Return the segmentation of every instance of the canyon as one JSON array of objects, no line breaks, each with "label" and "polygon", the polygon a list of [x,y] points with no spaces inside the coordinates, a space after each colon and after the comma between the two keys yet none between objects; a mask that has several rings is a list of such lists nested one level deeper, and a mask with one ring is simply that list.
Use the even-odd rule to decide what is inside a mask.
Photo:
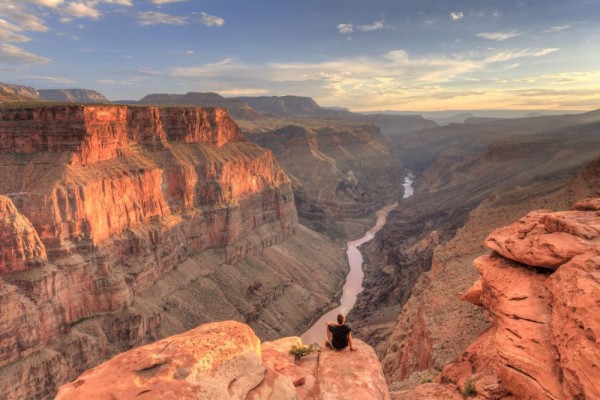
[{"label": "canyon", "polygon": [[[128,395],[140,387],[130,383],[140,379],[152,388],[134,392],[145,397],[169,389],[178,396],[198,390],[232,390],[233,398],[339,398],[345,378],[325,369],[327,363],[348,363],[347,373],[360,383],[346,385],[351,394],[365,386],[373,390],[364,396],[396,399],[457,399],[471,385],[480,399],[523,398],[594,399],[598,347],[595,314],[600,163],[599,112],[506,120],[474,118],[440,127],[419,117],[374,115],[372,122],[346,110],[321,108],[311,99],[290,96],[262,98],[225,98],[208,92],[182,95],[151,95],[144,105],[93,105],[35,102],[0,105],[0,391],[10,399],[50,399],[63,384],[60,396],[91,396],[114,379],[113,368],[123,371],[118,380]],[[342,242],[362,235],[373,223],[373,211],[402,197],[401,182],[409,170],[416,174],[414,196],[401,200],[376,238],[363,246],[365,286],[348,318],[359,342],[359,355],[321,351],[295,363],[286,352],[316,317],[336,307],[348,269]],[[175,346],[160,363],[141,366],[134,360],[159,358],[165,344],[208,339],[214,349]],[[219,359],[207,368],[224,379],[211,387],[196,362]],[[182,101],[207,106],[216,102],[232,110],[181,105]],[[29,96],[24,87],[11,87],[11,96]],[[223,349],[242,346],[234,356]],[[549,356],[537,361],[532,355],[540,352]],[[573,343],[583,350],[571,356]]]},{"label": "canyon", "polygon": [[[347,270],[342,250],[315,232],[298,225],[291,183],[270,152],[246,140],[226,110],[189,107],[133,107],[109,105],[41,104],[3,105],[0,109],[0,194],[0,224],[3,228],[0,245],[0,361],[0,391],[8,399],[38,399],[51,397],[59,386],[114,354],[215,320],[236,319],[248,322],[262,339],[272,339],[298,332],[310,323],[311,316],[331,306]],[[315,261],[313,253],[324,255]]]},{"label": "canyon", "polygon": [[[439,378],[446,365],[461,357],[466,348],[491,327],[481,308],[459,299],[478,279],[478,271],[472,266],[475,259],[486,254],[485,239],[490,232],[516,220],[535,209],[567,210],[584,198],[599,197],[597,150],[600,146],[598,131],[598,111],[577,116],[544,117],[515,120],[474,122],[392,137],[405,154],[402,161],[419,175],[415,183],[415,196],[401,201],[375,240],[366,245],[365,287],[350,318],[359,322],[357,336],[374,346],[383,364],[391,391],[405,394],[397,398],[451,398],[440,385],[422,383]],[[462,379],[459,386],[463,389],[467,379]]]}]

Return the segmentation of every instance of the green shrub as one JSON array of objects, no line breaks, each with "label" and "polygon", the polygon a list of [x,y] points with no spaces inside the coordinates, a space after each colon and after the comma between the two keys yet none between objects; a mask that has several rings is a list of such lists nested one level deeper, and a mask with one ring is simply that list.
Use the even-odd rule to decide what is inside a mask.
[{"label": "green shrub", "polygon": [[289,354],[293,355],[295,360],[297,361],[301,359],[303,357],[308,355],[312,353],[319,348],[318,344],[314,343],[306,346],[300,345],[293,345],[289,351]]},{"label": "green shrub", "polygon": [[430,377],[425,377],[420,380],[420,384],[430,383],[432,382],[432,378]]},{"label": "green shrub", "polygon": [[477,395],[477,391],[472,381],[468,379],[464,386],[462,393],[462,397],[464,398],[469,397],[473,397]]}]

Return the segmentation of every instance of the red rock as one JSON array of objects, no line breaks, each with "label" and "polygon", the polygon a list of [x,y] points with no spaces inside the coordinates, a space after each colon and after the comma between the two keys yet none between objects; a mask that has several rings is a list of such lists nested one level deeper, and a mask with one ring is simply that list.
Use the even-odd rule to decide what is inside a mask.
[{"label": "red rock", "polygon": [[263,381],[265,374],[260,357],[260,342],[248,326],[237,322],[229,321],[203,325],[191,331],[125,352],[83,374],[76,381],[60,387],[56,400],[74,399],[139,398],[184,399],[244,399],[249,392]]},{"label": "red rock", "polygon": [[[591,246],[584,240],[567,232],[557,231],[549,231],[544,223],[548,213],[540,211],[534,211],[510,226],[497,229],[490,234],[485,242],[485,246],[509,259],[522,263],[533,266],[555,269],[573,257],[589,250]],[[556,220],[551,218],[548,225],[557,228]],[[582,229],[572,225],[572,229]]]},{"label": "red rock", "polygon": [[560,376],[558,362],[558,355],[553,344],[551,321],[551,308],[549,302],[550,296],[544,285],[546,276],[520,266],[500,257],[482,256],[475,261],[475,265],[481,274],[483,283],[483,293],[481,301],[496,329],[495,345],[498,356],[497,373],[500,379],[512,393],[520,398],[561,398]]},{"label": "red rock", "polygon": [[[455,373],[464,364],[471,367],[478,379],[474,381],[478,392],[489,398],[500,398],[510,392],[517,398],[541,399],[546,398],[563,400],[600,398],[600,390],[597,383],[600,375],[600,346],[597,339],[600,334],[600,254],[598,246],[598,228],[600,219],[596,211],[566,211],[562,212],[533,212],[515,224],[492,233],[486,243],[507,258],[496,255],[479,257],[474,264],[481,274],[481,302],[494,327],[469,347],[459,362],[447,367],[442,374],[442,381],[455,382],[465,378],[466,373]],[[515,260],[535,266],[548,266],[549,254],[546,250],[551,250],[560,261],[558,269],[549,276],[510,260]],[[562,239],[543,249],[541,244],[551,242],[550,238],[560,234]],[[467,293],[479,292],[477,287]]]},{"label": "red rock", "polygon": [[600,198],[588,198],[579,201],[574,204],[573,208],[574,210],[587,211],[600,211]]},{"label": "red rock", "polygon": [[411,390],[407,390],[391,392],[391,400],[462,400],[463,398],[460,393],[454,386],[442,385],[434,383],[425,383]]},{"label": "red rock", "polygon": [[560,358],[560,366],[562,370],[564,396],[568,399],[593,399],[600,398],[600,388],[598,381],[600,372],[600,253],[593,252],[580,255],[563,265],[546,281],[546,285],[552,296],[552,324],[554,339]]},{"label": "red rock", "polygon": [[337,351],[325,349],[320,354],[318,373],[320,400],[359,399],[368,399],[372,400],[391,399],[384,376],[382,368],[373,349],[358,339],[353,340],[356,351],[351,351],[347,349],[343,351]]},{"label": "red rock", "polygon": [[[143,398],[168,400],[205,399],[290,400],[301,399],[319,400],[336,399],[390,399],[380,365],[372,348],[356,339],[357,352],[326,351],[311,355],[296,363],[288,358],[289,345],[298,343],[299,338],[293,337],[265,343],[262,353],[260,342],[248,326],[237,322],[228,321],[206,324],[185,333],[125,352],[102,364],[87,371],[74,381],[61,387],[56,400],[72,399]],[[306,379],[311,381],[316,377],[318,381],[307,390],[302,382],[295,386],[289,374],[292,370],[309,372]],[[286,364],[280,371],[276,369]]]},{"label": "red rock", "polygon": [[24,270],[28,268],[27,263],[41,263],[47,259],[45,248],[40,239],[36,231],[27,218],[20,214],[10,199],[0,195],[0,273]]},{"label": "red rock", "polygon": [[482,306],[481,299],[483,292],[482,280],[478,279],[461,297],[461,300],[469,302],[477,306]]},{"label": "red rock", "polygon": [[[39,105],[25,107],[7,106],[0,110],[0,193],[9,197],[0,197],[0,357],[0,384],[3,393],[28,398],[26,385],[46,379],[50,397],[57,386],[117,352],[154,340],[166,334],[161,324],[165,320],[163,305],[142,302],[139,295],[191,257],[215,247],[214,264],[234,263],[282,241],[294,232],[297,220],[290,180],[277,164],[271,152],[246,141],[226,111],[220,109],[136,107],[104,105]],[[50,372],[27,367],[43,349],[59,352],[62,367]]]}]

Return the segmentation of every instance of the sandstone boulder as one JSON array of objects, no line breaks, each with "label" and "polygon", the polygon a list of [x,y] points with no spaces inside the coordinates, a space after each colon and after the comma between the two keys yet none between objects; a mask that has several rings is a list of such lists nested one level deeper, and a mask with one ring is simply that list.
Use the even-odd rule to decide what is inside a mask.
[{"label": "sandstone boulder", "polygon": [[75,381],[61,387],[56,400],[79,399],[137,398],[157,399],[245,399],[248,393],[262,382],[265,376],[265,371],[260,358],[260,342],[249,326],[233,321],[206,324],[185,333],[167,338],[148,345],[125,352],[83,374]]},{"label": "sandstone boulder", "polygon": [[[546,268],[554,270],[575,256],[588,251],[597,245],[588,241],[600,235],[600,217],[587,215],[585,212],[577,211],[558,213],[551,213],[544,211],[533,211],[513,224],[493,231],[484,242],[486,246],[508,259],[532,266]],[[587,223],[581,223],[584,219]]]}]

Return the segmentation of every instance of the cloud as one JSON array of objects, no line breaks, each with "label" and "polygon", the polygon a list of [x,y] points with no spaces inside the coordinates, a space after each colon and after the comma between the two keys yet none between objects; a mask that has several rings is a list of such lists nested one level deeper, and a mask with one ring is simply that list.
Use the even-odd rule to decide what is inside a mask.
[{"label": "cloud", "polygon": [[0,63],[9,64],[23,65],[38,64],[46,64],[50,62],[50,59],[45,57],[39,56],[32,53],[28,52],[21,48],[13,45],[7,44],[0,44]]},{"label": "cloud", "polygon": [[338,24],[337,27],[339,33],[345,34],[349,34],[353,32],[354,30],[354,28],[352,24]]},{"label": "cloud", "polygon": [[364,32],[368,32],[383,29],[386,27],[383,20],[379,21],[376,21],[370,24],[362,25],[354,25],[350,23],[343,23],[337,25],[338,32],[342,34],[350,34],[356,30]]},{"label": "cloud", "polygon": [[[50,29],[45,25],[43,20],[28,10],[23,5],[23,3],[11,1],[0,1],[0,18],[0,25],[7,29],[18,32],[23,31],[47,32]],[[8,19],[12,22],[7,22],[4,18]]]},{"label": "cloud", "polygon": [[489,40],[498,41],[504,41],[514,37],[517,37],[523,35],[523,32],[517,31],[510,31],[508,32],[484,32],[476,34],[477,37],[481,37]]},{"label": "cloud", "polygon": [[484,62],[489,64],[494,63],[504,62],[515,59],[527,57],[540,57],[556,52],[560,50],[559,48],[548,48],[544,49],[532,49],[512,50],[502,51],[492,55],[485,58]]},{"label": "cloud", "polygon": [[[25,36],[10,30],[6,29],[0,27],[0,42],[5,42],[3,43],[12,42],[27,42],[31,40],[31,38]],[[2,26],[1,23],[0,26]]]},{"label": "cloud", "polygon": [[31,3],[51,8],[55,8],[62,4],[65,0],[29,0]]},{"label": "cloud", "polygon": [[384,21],[382,20],[383,21],[378,21],[371,23],[373,24],[365,25],[361,25],[357,26],[357,29],[362,31],[365,32],[377,30],[385,28],[384,27]]},{"label": "cloud", "polygon": [[158,5],[174,3],[179,2],[188,1],[186,0],[151,0],[152,3]]},{"label": "cloud", "polygon": [[79,2],[71,2],[65,7],[60,9],[62,14],[68,17],[82,18],[99,19],[101,14],[98,10],[93,7],[97,4],[94,2],[85,2],[87,3]]},{"label": "cloud", "polygon": [[225,21],[224,19],[216,16],[210,15],[204,12],[200,12],[201,17],[200,20],[203,25],[208,26],[215,26],[219,27],[223,25],[224,25]]},{"label": "cloud", "polygon": [[547,30],[542,31],[542,33],[551,33],[560,32],[571,28],[571,26],[569,25],[565,25],[561,26],[555,26]]},{"label": "cloud", "polygon": [[184,25],[188,23],[187,17],[177,16],[170,15],[165,13],[152,11],[145,12],[141,12],[137,14],[137,19],[139,24],[145,26],[155,25],[159,24],[178,25]]},{"label": "cloud", "polygon": [[462,12],[451,12],[450,15],[453,21],[454,20],[459,20],[463,18],[464,17],[464,13]]},{"label": "cloud", "polygon": [[22,79],[47,82],[66,84],[69,84],[74,82],[75,81],[69,79],[60,77],[42,76],[23,76],[19,78]]}]

